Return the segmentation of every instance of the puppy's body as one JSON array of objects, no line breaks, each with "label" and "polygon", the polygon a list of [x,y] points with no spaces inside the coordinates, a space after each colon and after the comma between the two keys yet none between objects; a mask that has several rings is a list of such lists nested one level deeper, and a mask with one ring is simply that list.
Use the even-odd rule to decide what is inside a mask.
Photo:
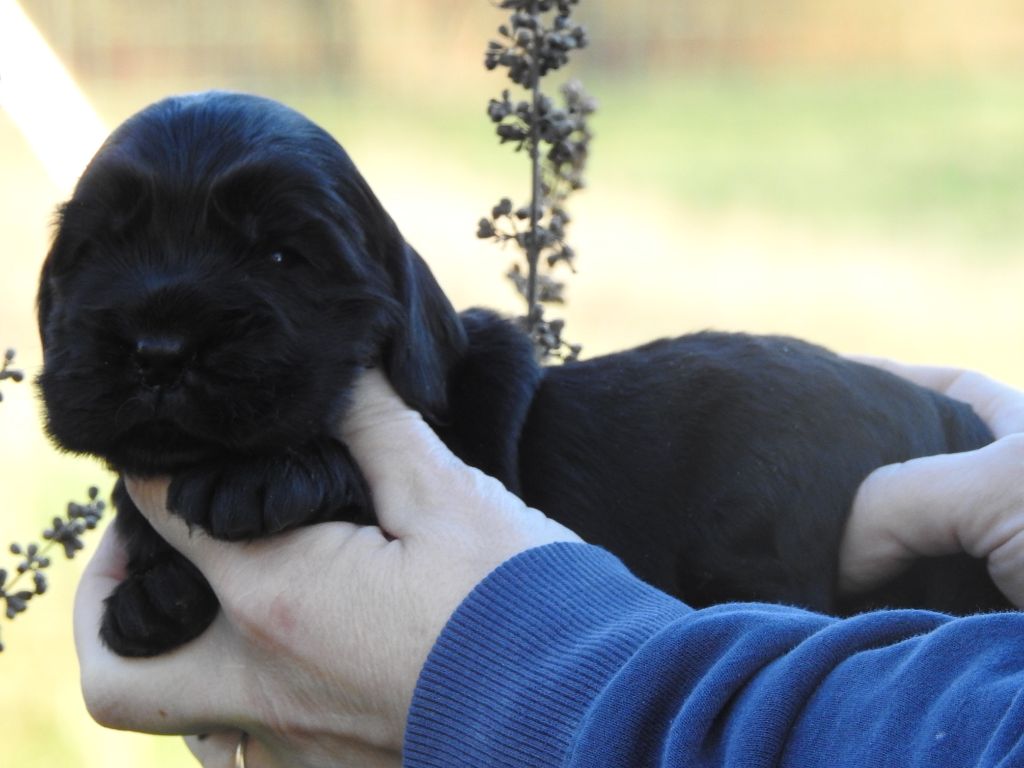
[{"label": "puppy's body", "polygon": [[[46,361],[39,381],[53,438],[69,450],[101,456],[122,472],[173,474],[171,509],[222,538],[245,539],[327,519],[372,520],[372,504],[359,472],[327,428],[345,410],[349,386],[362,367],[380,365],[404,399],[424,414],[454,451],[584,537],[619,554],[639,575],[697,605],[732,599],[765,599],[841,611],[835,595],[836,550],[856,487],[873,468],[919,455],[974,449],[992,437],[968,407],[796,340],[706,333],[657,342],[608,357],[550,368],[536,366],[528,340],[511,323],[480,309],[457,315],[417,254],[406,243],[339,145],[315,125],[275,102],[240,95],[205,94],[162,101],[126,122],[99,151],[66,206],[42,277],[38,307]],[[118,653],[143,656],[173,647],[201,632],[216,613],[216,600],[198,573],[152,532],[119,485],[115,492],[119,529],[129,538],[129,577],[109,600],[103,636]],[[978,562],[960,558],[922,567],[870,599],[962,611],[1004,605]]]},{"label": "puppy's body", "polygon": [[966,557],[923,561],[897,583],[849,602],[839,602],[835,590],[838,544],[857,486],[874,468],[914,457],[977,448],[991,441],[991,434],[968,406],[796,339],[719,333],[702,333],[657,341],[628,351],[576,363],[530,371],[529,343],[515,328],[490,313],[476,310],[462,314],[470,338],[469,355],[453,370],[452,419],[439,433],[464,460],[498,477],[528,502],[567,525],[586,540],[614,551],[641,577],[698,607],[730,600],[762,600],[791,603],[829,612],[844,612],[881,604],[914,605],[961,613],[1004,605],[980,562]]}]

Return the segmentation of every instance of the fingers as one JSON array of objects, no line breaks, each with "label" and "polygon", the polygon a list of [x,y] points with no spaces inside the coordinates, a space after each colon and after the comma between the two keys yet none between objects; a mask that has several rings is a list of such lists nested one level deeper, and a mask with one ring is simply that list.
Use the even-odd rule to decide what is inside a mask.
[{"label": "fingers", "polygon": [[977,372],[948,367],[906,364],[883,358],[867,356],[851,356],[850,359],[880,368],[920,385],[971,405],[980,418],[987,424],[997,438],[1024,431],[1024,393],[1016,389]]},{"label": "fingers", "polygon": [[471,534],[479,543],[487,541],[486,548],[509,552],[554,541],[580,541],[575,534],[547,518],[539,511],[530,509],[497,480],[463,463],[442,442],[417,413],[406,407],[379,370],[369,370],[357,383],[352,407],[341,428],[341,435],[372,488],[375,506],[382,527],[398,539],[422,532],[433,537]]},{"label": "fingers", "polygon": [[998,439],[1015,433],[1024,432],[1024,393],[1014,388],[976,372],[962,372],[945,391],[948,396],[971,404],[977,414],[990,428]]},{"label": "fingers", "polygon": [[869,589],[899,573],[918,556],[948,554],[959,550],[955,527],[944,513],[950,499],[934,498],[932,493],[948,480],[956,477],[954,456],[938,456],[882,467],[871,473],[860,485],[849,516],[841,543],[839,557],[839,579],[841,592],[857,592]]},{"label": "fingers", "polygon": [[[170,654],[148,659],[127,659],[116,655],[101,642],[99,632],[106,598],[122,578],[126,556],[113,528],[108,527],[78,586],[74,609],[74,638],[80,665],[83,696],[91,715],[100,723],[109,727],[164,734],[196,732],[218,722],[230,722],[241,715],[245,699],[244,682],[236,661],[225,657],[226,649],[236,646],[228,636],[232,629],[219,617],[204,635]],[[210,679],[217,679],[217,684],[211,697]]]},{"label": "fingers", "polygon": [[105,600],[124,577],[127,556],[116,536],[113,526],[108,526],[104,533],[94,554],[85,568],[76,592],[73,617],[73,629],[76,648],[80,661],[100,659],[108,660],[114,656],[100,641],[100,629]]},{"label": "fingers", "polygon": [[1024,467],[1024,436],[1012,435],[975,451],[922,458],[877,469],[860,485],[840,548],[840,586],[849,592],[869,588],[895,574],[914,558],[965,552],[975,557],[990,559],[1003,546],[1005,552],[1012,552],[1012,541],[1024,531],[1024,485],[1020,481]]},{"label": "fingers", "polygon": [[944,394],[955,380],[966,371],[950,367],[908,364],[885,358],[866,355],[850,355],[849,359],[879,368],[924,387]]}]

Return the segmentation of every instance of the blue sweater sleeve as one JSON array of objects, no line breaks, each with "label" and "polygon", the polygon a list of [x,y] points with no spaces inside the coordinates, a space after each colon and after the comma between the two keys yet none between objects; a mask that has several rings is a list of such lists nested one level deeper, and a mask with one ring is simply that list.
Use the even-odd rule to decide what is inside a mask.
[{"label": "blue sweater sleeve", "polygon": [[923,611],[886,611],[840,620],[788,607],[737,603],[696,611],[634,578],[619,561],[601,549],[581,544],[556,544],[531,550],[505,563],[480,584],[454,614],[432,650],[417,685],[407,726],[404,764],[413,768],[510,767],[765,766],[821,767],[864,766],[1024,766],[1024,614],[996,614],[958,619]]}]

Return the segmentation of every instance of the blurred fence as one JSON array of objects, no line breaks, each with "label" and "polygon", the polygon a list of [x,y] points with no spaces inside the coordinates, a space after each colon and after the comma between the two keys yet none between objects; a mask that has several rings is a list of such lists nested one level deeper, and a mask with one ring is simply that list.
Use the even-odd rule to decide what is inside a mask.
[{"label": "blurred fence", "polygon": [[[406,59],[422,61],[428,52],[442,68],[453,59],[479,58],[489,32],[501,21],[503,13],[488,0],[208,0],[23,0],[23,6],[80,76],[100,78],[160,78],[169,75],[222,73],[236,79],[308,76],[312,80],[379,77],[429,79],[430,71],[407,71]],[[575,16],[588,27],[595,42],[585,68],[628,73],[659,70],[757,68],[847,64],[936,68],[1024,66],[1024,2],[1009,0],[799,0],[582,0]]]}]

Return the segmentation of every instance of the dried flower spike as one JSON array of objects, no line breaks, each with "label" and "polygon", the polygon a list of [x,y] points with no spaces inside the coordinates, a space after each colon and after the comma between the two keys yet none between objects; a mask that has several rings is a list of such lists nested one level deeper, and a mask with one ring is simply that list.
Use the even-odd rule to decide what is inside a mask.
[{"label": "dried flower spike", "polygon": [[[49,586],[44,570],[51,565],[50,550],[57,545],[62,547],[65,557],[70,559],[84,547],[81,537],[85,530],[95,529],[106,508],[105,502],[99,499],[99,489],[91,486],[87,493],[88,500],[85,504],[69,503],[64,517],[53,517],[52,526],[43,532],[42,537],[47,543],[43,545],[33,542],[24,545],[11,543],[8,551],[19,559],[14,566],[14,578],[9,578],[10,570],[0,568],[0,606],[9,621],[27,610],[29,602],[36,596],[44,594]],[[23,381],[24,375],[22,371],[12,368],[16,352],[12,349],[6,349],[0,362],[0,381],[9,380],[15,383]],[[31,574],[32,589],[15,590],[15,586],[27,575]],[[0,653],[5,649],[0,641]]]},{"label": "dried flower spike", "polygon": [[512,242],[525,254],[525,269],[517,263],[506,274],[526,302],[527,310],[520,322],[534,341],[539,358],[576,359],[581,349],[562,340],[563,321],[545,321],[541,304],[564,302],[564,284],[550,273],[561,264],[573,269],[574,250],[564,241],[569,218],[563,206],[569,194],[585,186],[583,174],[592,135],[586,121],[597,107],[577,81],[562,86],[560,105],[539,90],[541,77],[567,64],[570,52],[587,46],[587,32],[571,20],[570,13],[579,0],[502,0],[498,7],[512,11],[509,21],[498,28],[500,39],[489,43],[483,59],[488,70],[504,68],[510,80],[528,90],[528,99],[514,101],[508,88],[502,91],[500,98],[488,101],[487,114],[501,143],[513,143],[516,151],[528,151],[531,161],[532,181],[530,203],[517,207],[505,197],[478,224],[476,236],[503,244]]},{"label": "dried flower spike", "polygon": [[[15,383],[19,383],[23,381],[24,375],[22,371],[11,367],[16,354],[14,349],[10,348],[5,350],[0,367],[0,381],[9,380]],[[3,398],[2,392],[0,392],[0,402]]]},{"label": "dried flower spike", "polygon": [[[88,501],[84,504],[69,502],[65,517],[54,517],[52,526],[43,532],[44,546],[32,541],[26,544],[12,543],[9,547],[9,552],[19,558],[15,565],[13,578],[9,578],[10,570],[0,568],[0,602],[4,615],[9,620],[26,611],[31,600],[47,591],[48,581],[44,570],[51,566],[52,561],[49,555],[51,549],[58,545],[62,547],[65,557],[69,559],[85,547],[80,537],[85,530],[96,528],[106,508],[105,502],[99,499],[98,489],[93,487],[88,490]],[[15,590],[16,586],[27,574],[31,574],[31,589]],[[0,653],[5,648],[0,641]]]}]

